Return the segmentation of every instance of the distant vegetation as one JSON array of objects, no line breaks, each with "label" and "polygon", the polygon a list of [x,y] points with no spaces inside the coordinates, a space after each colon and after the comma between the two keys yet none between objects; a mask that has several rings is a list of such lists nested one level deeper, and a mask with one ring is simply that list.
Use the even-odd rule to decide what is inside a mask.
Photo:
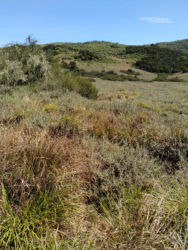
[{"label": "distant vegetation", "polygon": [[100,71],[102,72],[96,71],[87,71],[83,69],[79,69],[77,66],[75,61],[71,61],[70,63],[66,63],[63,59],[62,63],[62,67],[66,69],[69,69],[70,71],[78,74],[85,77],[95,78],[99,78],[104,80],[117,81],[138,81],[140,80],[137,76],[136,72],[130,70],[128,71],[124,71],[121,73],[125,73],[129,75],[125,76],[124,74],[118,74],[112,70],[110,71]]},{"label": "distant vegetation", "polygon": [[152,80],[155,81],[161,81],[168,82],[166,81],[173,82],[186,82],[184,80],[177,77],[178,76],[174,77],[169,77],[169,74],[165,73],[159,73],[155,79]]},{"label": "distant vegetation", "polygon": [[167,48],[161,48],[155,45],[152,45],[148,46],[130,46],[126,48],[126,52],[127,54],[131,54],[142,55],[141,59],[137,61],[135,65],[139,68],[150,72],[161,73],[169,73],[184,72],[188,72],[188,55],[183,54],[182,52],[175,50],[171,50]]},{"label": "distant vegetation", "polygon": [[171,42],[167,42],[159,43],[157,45],[162,48],[167,48],[175,50],[179,50],[183,52],[184,53],[188,53],[188,39],[183,39],[185,40],[180,40]]},{"label": "distant vegetation", "polygon": [[51,44],[43,46],[43,50],[46,52],[48,57],[59,55],[62,53],[68,54],[74,59],[83,61],[88,62],[96,61],[101,62],[108,62],[108,60],[112,60],[111,57],[122,58],[128,58],[131,56],[132,60],[134,57],[136,61],[135,66],[141,69],[149,72],[160,73],[169,73],[184,72],[188,72],[188,55],[180,51],[176,50],[172,50],[168,48],[161,48],[157,45],[139,46],[127,46],[119,44],[115,44],[107,42],[102,42],[92,41],[94,42],[80,43],[74,43]]},{"label": "distant vegetation", "polygon": [[66,43],[54,44],[50,44],[43,46],[43,50],[47,53],[48,56],[52,56],[57,55],[63,53],[73,53],[76,58],[86,61],[86,60],[90,61],[92,57],[95,60],[100,60],[104,61],[110,56],[121,57],[121,55],[124,56],[126,47],[125,45],[110,43],[112,42],[104,42],[92,41],[94,42],[78,43]]},{"label": "distant vegetation", "polygon": [[87,50],[80,50],[77,56],[75,56],[75,59],[79,59],[83,61],[93,61],[91,60],[95,61],[99,61],[98,60],[100,61],[102,58],[100,55],[95,52],[94,52]]}]

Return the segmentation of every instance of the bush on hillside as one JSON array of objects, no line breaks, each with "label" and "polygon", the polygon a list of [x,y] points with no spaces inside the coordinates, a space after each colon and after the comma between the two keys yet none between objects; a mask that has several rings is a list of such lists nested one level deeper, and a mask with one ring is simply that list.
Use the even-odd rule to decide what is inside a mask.
[{"label": "bush on hillside", "polygon": [[72,61],[69,63],[68,63],[63,60],[62,61],[62,67],[66,69],[68,69],[72,71],[77,71],[78,69],[77,64],[76,66],[76,62]]},{"label": "bush on hillside", "polygon": [[61,72],[61,65],[59,64],[54,64],[51,72],[53,85],[54,88],[58,88],[62,90],[64,90],[68,89],[69,91],[73,91],[78,93],[82,96],[91,99],[97,99],[98,93],[98,91],[93,84],[93,80],[88,78],[84,78],[82,77],[77,73],[73,71],[69,71]]},{"label": "bush on hillside", "polygon": [[159,73],[161,74],[158,74],[156,78],[152,80],[155,81],[169,81],[167,80],[168,74],[164,73]]},{"label": "bush on hillside", "polygon": [[180,78],[176,77],[171,77],[173,78],[169,78],[168,81],[173,82],[186,82],[186,81]]},{"label": "bush on hillside", "polygon": [[71,91],[74,91],[78,93],[82,96],[91,99],[97,99],[98,93],[98,91],[89,79],[85,78],[67,72],[62,75],[61,80],[59,83],[59,87],[60,86]]},{"label": "bush on hillside", "polygon": [[12,61],[6,60],[5,62],[4,69],[1,73],[0,71],[0,84],[3,85],[7,85],[12,86],[21,85],[25,83],[27,78],[23,71],[21,63],[17,61]]},{"label": "bush on hillside", "polygon": [[87,61],[96,60],[96,61],[101,60],[101,58],[97,53],[87,50],[80,50],[78,55],[74,57],[76,58],[74,59],[79,59],[83,61]]},{"label": "bush on hillside", "polygon": [[181,72],[179,71],[187,72],[188,70],[188,56],[180,51],[167,49],[168,48],[161,48],[155,45],[151,45],[149,46],[128,46],[126,49],[126,54],[130,54],[141,55],[142,58],[136,62],[136,66],[141,69],[151,72],[160,73],[172,73]]},{"label": "bush on hillside", "polygon": [[58,46],[57,46],[53,44],[48,44],[50,45],[47,45],[43,47],[43,51],[46,53],[47,57],[52,57],[57,55],[61,53],[61,51]]},{"label": "bush on hillside", "polygon": [[48,71],[48,64],[47,64],[45,56],[42,54],[40,55],[32,55],[28,58],[26,66],[24,71],[27,77],[27,81],[29,82],[33,82],[43,78],[44,77],[45,77]]},{"label": "bush on hillside", "polygon": [[[45,55],[43,51],[40,47],[36,45],[36,41],[29,36],[25,44],[14,44],[6,47],[1,50],[0,59],[0,85],[14,86],[34,83],[38,81],[43,80],[48,74],[52,82],[50,86],[47,83],[44,88],[52,87],[52,89],[60,87],[72,91],[74,91],[87,98],[96,99],[98,92],[92,83],[92,80],[83,78],[77,74],[73,73],[68,74],[62,72],[62,68],[58,61],[52,60],[50,64],[51,66],[50,68]],[[61,65],[73,72],[76,72],[78,69],[75,62],[71,62],[68,64],[65,62]],[[51,67],[51,73],[49,74],[49,70]]]},{"label": "bush on hillside", "polygon": [[184,80],[177,77],[174,77],[168,78],[168,74],[164,73],[159,73],[161,74],[158,74],[156,78],[152,80],[155,81],[161,81],[168,82],[166,81],[171,82],[184,82]]},{"label": "bush on hillside", "polygon": [[48,62],[47,62],[43,52],[40,47],[35,44],[35,40],[31,39],[29,36],[26,44],[15,44],[5,47],[1,50],[0,59],[1,63],[0,64],[0,84],[13,86],[27,84],[34,82],[43,78],[47,75],[48,71]]}]

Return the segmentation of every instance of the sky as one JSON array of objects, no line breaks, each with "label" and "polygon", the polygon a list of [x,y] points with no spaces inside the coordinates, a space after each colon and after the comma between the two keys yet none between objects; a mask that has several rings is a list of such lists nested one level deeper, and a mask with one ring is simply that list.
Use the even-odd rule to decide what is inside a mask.
[{"label": "sky", "polygon": [[39,43],[64,42],[83,42],[95,40],[117,42],[122,44],[137,45],[184,39],[188,38],[188,0],[1,0],[0,11],[0,47],[10,42],[24,42],[26,37],[30,35],[37,39]]}]

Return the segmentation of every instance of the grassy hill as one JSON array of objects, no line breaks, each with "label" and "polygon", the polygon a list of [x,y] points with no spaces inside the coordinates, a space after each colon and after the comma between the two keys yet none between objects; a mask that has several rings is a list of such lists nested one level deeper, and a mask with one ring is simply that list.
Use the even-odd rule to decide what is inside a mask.
[{"label": "grassy hill", "polygon": [[27,44],[17,44],[4,48],[0,52],[0,189],[0,249],[187,249],[188,243],[187,235],[188,229],[188,190],[187,186],[188,168],[188,82],[179,80],[183,73],[165,74],[158,74],[139,69],[134,63],[160,50],[143,46],[128,48],[135,53],[125,54],[126,46],[104,42],[91,42],[83,44],[54,44],[39,46],[29,41]]},{"label": "grassy hill", "polygon": [[166,48],[178,50],[182,51],[184,53],[188,53],[188,39],[183,39],[185,40],[181,40],[170,42],[165,42],[156,44],[162,48]]},{"label": "grassy hill", "polygon": [[102,42],[92,41],[94,42],[80,43],[76,43],[74,44],[70,43],[54,44],[50,44],[42,47],[46,53],[48,57],[59,56],[63,56],[67,59],[77,60],[89,62],[93,61],[102,62],[107,62],[107,63],[116,61],[117,58],[122,59],[127,59],[132,60],[133,66],[146,71],[156,73],[168,73],[170,74],[178,72],[184,72],[184,73],[188,71],[188,56],[187,54],[177,50],[173,50],[166,48],[161,48],[157,45],[137,46],[128,46],[106,42]]}]

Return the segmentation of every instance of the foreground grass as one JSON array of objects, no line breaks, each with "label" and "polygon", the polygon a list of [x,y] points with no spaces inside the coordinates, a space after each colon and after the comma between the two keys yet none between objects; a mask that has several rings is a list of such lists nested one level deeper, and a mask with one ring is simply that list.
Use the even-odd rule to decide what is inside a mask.
[{"label": "foreground grass", "polygon": [[186,249],[188,245],[187,233],[188,209],[187,169],[188,151],[187,83],[122,83],[97,80],[95,84],[99,90],[99,100],[88,100],[72,92],[62,92],[58,89],[31,85],[14,89],[3,90],[0,100],[0,158],[1,162],[0,173],[1,188],[0,199],[1,206],[0,213],[0,248],[33,249],[142,249]]}]

